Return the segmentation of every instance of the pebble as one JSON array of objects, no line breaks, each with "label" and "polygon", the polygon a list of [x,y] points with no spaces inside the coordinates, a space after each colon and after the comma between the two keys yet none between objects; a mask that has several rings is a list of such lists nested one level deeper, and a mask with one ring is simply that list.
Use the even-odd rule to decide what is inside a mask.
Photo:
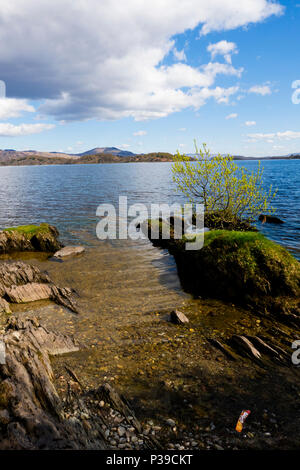
[{"label": "pebble", "polygon": [[124,436],[125,432],[126,434],[126,429],[124,427],[120,426],[119,425],[117,432],[118,430],[118,434],[120,437]]},{"label": "pebble", "polygon": [[172,419],[170,419],[170,418],[166,420],[166,424],[168,424],[171,428],[172,426],[172,428],[176,426],[176,422]]}]

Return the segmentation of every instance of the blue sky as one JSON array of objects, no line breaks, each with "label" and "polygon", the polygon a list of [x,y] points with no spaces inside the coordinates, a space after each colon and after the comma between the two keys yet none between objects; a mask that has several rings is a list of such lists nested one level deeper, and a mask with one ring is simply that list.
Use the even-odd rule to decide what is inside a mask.
[{"label": "blue sky", "polygon": [[30,149],[76,153],[98,146],[116,146],[137,153],[156,151],[174,152],[178,149],[183,152],[193,152],[193,139],[207,143],[212,152],[248,155],[280,155],[300,151],[300,106],[292,102],[292,83],[300,78],[298,35],[300,23],[300,3],[289,1],[245,0],[238,5],[235,0],[213,0],[209,2],[196,0],[176,0],[154,1],[128,0],[124,5],[115,0],[75,2],[70,0],[11,0],[9,6],[0,4],[0,79],[6,83],[6,97],[0,98],[0,148]]}]

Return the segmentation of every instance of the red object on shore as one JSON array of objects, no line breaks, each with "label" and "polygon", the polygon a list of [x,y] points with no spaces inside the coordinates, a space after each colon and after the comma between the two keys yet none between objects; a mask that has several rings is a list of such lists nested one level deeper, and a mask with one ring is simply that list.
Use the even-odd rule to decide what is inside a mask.
[{"label": "red object on shore", "polygon": [[241,432],[243,428],[243,425],[247,417],[250,415],[251,411],[249,410],[243,410],[240,415],[236,425],[236,430],[237,432]]}]

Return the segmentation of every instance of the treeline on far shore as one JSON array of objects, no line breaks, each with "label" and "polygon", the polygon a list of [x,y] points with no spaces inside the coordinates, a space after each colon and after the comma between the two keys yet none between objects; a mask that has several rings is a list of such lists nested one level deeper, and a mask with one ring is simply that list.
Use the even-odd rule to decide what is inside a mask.
[{"label": "treeline on far shore", "polygon": [[18,158],[7,161],[0,161],[0,166],[12,166],[35,165],[60,165],[83,164],[115,163],[145,162],[168,162],[173,161],[173,155],[169,153],[159,152],[148,153],[148,154],[129,156],[119,156],[111,154],[104,154],[88,155],[77,158],[51,157],[45,157],[37,155],[29,155],[25,157]]}]

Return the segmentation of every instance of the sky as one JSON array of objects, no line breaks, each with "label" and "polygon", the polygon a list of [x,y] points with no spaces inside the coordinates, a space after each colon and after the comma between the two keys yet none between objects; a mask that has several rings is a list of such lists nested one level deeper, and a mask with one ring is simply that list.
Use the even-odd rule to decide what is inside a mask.
[{"label": "sky", "polygon": [[118,147],[138,154],[156,151],[190,153],[194,152],[194,138],[200,144],[205,142],[212,153],[225,153],[250,156],[283,155],[300,151],[300,76],[299,49],[300,1],[284,0],[166,0],[100,0],[0,0],[0,149],[53,151],[79,153],[95,147]]}]

